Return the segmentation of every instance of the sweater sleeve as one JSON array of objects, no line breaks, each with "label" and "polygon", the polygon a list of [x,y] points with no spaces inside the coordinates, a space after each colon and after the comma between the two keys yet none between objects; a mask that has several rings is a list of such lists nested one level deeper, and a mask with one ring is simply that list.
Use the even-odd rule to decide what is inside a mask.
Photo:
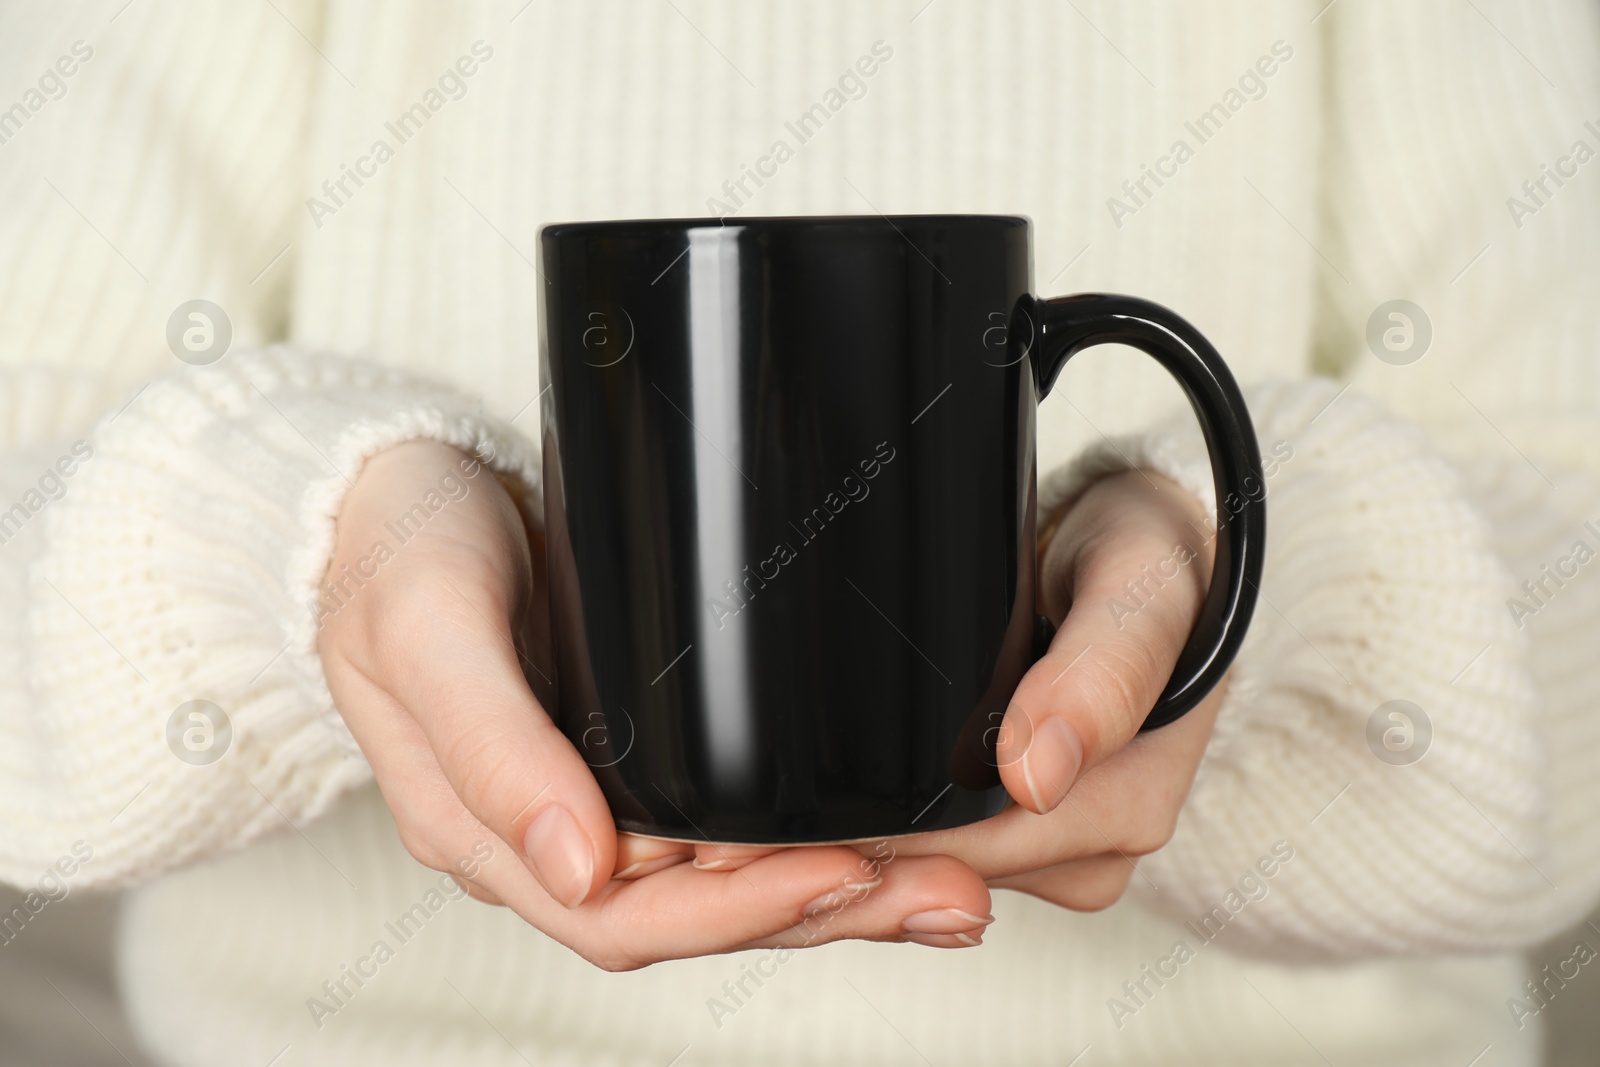
[{"label": "sweater sleeve", "polygon": [[[1163,912],[1244,951],[1297,959],[1512,949],[1533,944],[1580,920],[1600,895],[1600,778],[1600,660],[1591,649],[1600,618],[1600,314],[1592,298],[1600,251],[1589,236],[1600,221],[1600,182],[1570,179],[1576,158],[1593,158],[1600,131],[1579,105],[1600,87],[1599,17],[1591,4],[1545,0],[1487,13],[1431,0],[1402,6],[1337,5],[1315,23],[1330,56],[1318,226],[1305,236],[1318,250],[1317,319],[1308,363],[1333,377],[1264,384],[1248,392],[1267,473],[1268,541],[1261,597],[1202,764],[1169,846],[1144,860],[1132,891]],[[1215,507],[1206,457],[1188,416],[1113,447],[1103,445],[1042,485],[1044,502],[1063,499],[1094,474],[1130,463],[1162,471]],[[1406,62],[1372,62],[1376,42]]]},{"label": "sweater sleeve", "polygon": [[[1591,517],[1600,517],[1600,495],[1580,472],[1567,472],[1580,491],[1562,496],[1531,494],[1524,480],[1486,455],[1470,478],[1436,451],[1419,428],[1327,380],[1264,385],[1249,396],[1267,465],[1268,547],[1261,596],[1211,740],[1171,843],[1144,861],[1133,891],[1175,920],[1228,926],[1228,944],[1288,959],[1509,948],[1533,943],[1581,917],[1600,892],[1600,832],[1586,815],[1600,806],[1600,780],[1555,766],[1600,756],[1592,695],[1600,689],[1600,666],[1581,649],[1600,622],[1600,586],[1573,578],[1600,545]],[[1144,435],[1106,443],[1046,480],[1041,502],[1056,507],[1089,478],[1131,464],[1165,473],[1215,508],[1206,452],[1192,421],[1183,418]],[[1569,576],[1538,619],[1511,607],[1526,596],[1512,576],[1539,575],[1542,562]],[[1555,555],[1540,561],[1554,531],[1564,536]]]},{"label": "sweater sleeve", "polygon": [[213,366],[186,368],[152,381],[81,436],[12,449],[0,462],[0,619],[4,665],[0,680],[0,881],[31,885],[61,860],[76,868],[74,884],[128,884],[314,818],[371,774],[332,705],[316,652],[319,598],[342,496],[368,456],[408,439],[433,439],[475,454],[496,474],[525,483],[530,508],[539,506],[537,450],[514,427],[482,414],[479,403],[437,385],[365,362],[283,347],[234,353]]}]

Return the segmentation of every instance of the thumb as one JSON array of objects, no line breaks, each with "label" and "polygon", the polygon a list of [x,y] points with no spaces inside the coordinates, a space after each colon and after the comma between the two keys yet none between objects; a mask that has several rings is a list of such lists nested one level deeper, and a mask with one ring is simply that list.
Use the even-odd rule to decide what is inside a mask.
[{"label": "thumb", "polygon": [[419,724],[445,776],[466,809],[510,846],[554,899],[570,908],[585,902],[607,882],[614,868],[617,844],[612,815],[590,768],[534,697],[526,680],[506,612],[495,593],[459,576],[441,579],[442,587],[427,607],[425,640],[401,639],[392,646],[427,652],[411,669],[400,672],[392,691]]},{"label": "thumb", "polygon": [[1109,758],[1134,738],[1170,678],[1203,599],[1209,569],[1193,531],[1159,523],[1144,529],[1116,528],[1079,549],[1072,566],[1072,607],[1045,656],[1023,677],[1008,708],[996,749],[1003,782],[1019,804],[1040,814],[1055,809],[1081,773]]}]

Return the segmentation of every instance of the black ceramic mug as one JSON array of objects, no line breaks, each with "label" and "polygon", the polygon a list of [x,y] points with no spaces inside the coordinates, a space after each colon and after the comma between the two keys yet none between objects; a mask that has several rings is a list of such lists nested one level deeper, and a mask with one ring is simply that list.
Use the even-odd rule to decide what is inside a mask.
[{"label": "black ceramic mug", "polygon": [[1041,301],[1031,295],[1030,221],[1022,217],[962,215],[619,221],[548,225],[540,233],[543,456],[555,695],[551,711],[597,775],[621,830],[676,839],[758,843],[841,841],[957,827],[998,813],[1005,800],[994,750],[997,732],[1015,687],[1049,640],[1049,624],[1035,615],[1035,409],[1068,358],[1091,344],[1125,343],[1155,356],[1185,387],[1209,444],[1218,498],[1241,504],[1220,517],[1213,582],[1188,645],[1145,728],[1181,717],[1220,680],[1242,641],[1259,584],[1265,529],[1259,452],[1243,400],[1223,360],[1193,327],[1165,308],[1129,297],[1090,294]]}]

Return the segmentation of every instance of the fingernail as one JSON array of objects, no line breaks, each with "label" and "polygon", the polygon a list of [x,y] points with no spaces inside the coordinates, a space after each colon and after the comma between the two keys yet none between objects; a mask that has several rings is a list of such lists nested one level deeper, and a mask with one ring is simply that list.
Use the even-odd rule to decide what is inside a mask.
[{"label": "fingernail", "polygon": [[859,900],[868,893],[882,884],[882,878],[869,881],[845,882],[839,889],[827,892],[810,902],[802,908],[802,914],[807,916],[822,912],[836,912],[849,903]]},{"label": "fingernail", "polygon": [[652,859],[638,861],[613,874],[613,879],[640,878],[674,866],[689,859],[685,854],[669,854]]},{"label": "fingernail", "polygon": [[902,924],[903,930],[909,933],[934,934],[956,934],[984,927],[994,921],[992,916],[976,916],[957,908],[946,908],[915,913],[905,918]]},{"label": "fingernail", "polygon": [[1023,759],[1023,771],[1025,782],[1038,812],[1043,813],[1052,810],[1062,799],[1075,778],[1082,761],[1082,745],[1074,731],[1061,718],[1052,716],[1034,730],[1032,741]]},{"label": "fingernail", "polygon": [[936,934],[908,933],[901,935],[904,941],[935,948],[954,949],[979,946],[982,942],[981,933],[976,936],[962,932],[953,934]]},{"label": "fingernail", "polygon": [[525,835],[524,848],[537,878],[552,897],[569,908],[576,908],[586,895],[593,879],[594,861],[592,843],[566,810],[559,806],[552,806],[540,814],[529,827]]},{"label": "fingernail", "polygon": [[699,869],[716,871],[735,869],[770,854],[775,849],[758,846],[713,846],[716,856],[704,860],[697,854],[694,860],[694,866]]}]

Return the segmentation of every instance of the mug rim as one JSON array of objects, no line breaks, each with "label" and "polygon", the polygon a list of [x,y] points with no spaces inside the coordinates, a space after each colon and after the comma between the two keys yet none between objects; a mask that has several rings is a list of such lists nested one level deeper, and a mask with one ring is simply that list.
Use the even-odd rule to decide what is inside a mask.
[{"label": "mug rim", "polygon": [[602,219],[546,223],[537,230],[537,239],[596,236],[620,236],[628,234],[654,234],[711,229],[727,230],[754,229],[766,230],[781,229],[794,230],[809,227],[856,227],[881,224],[886,221],[892,226],[923,226],[933,223],[976,225],[990,224],[1002,229],[1031,227],[1031,218],[1022,214],[938,213],[881,214],[835,214],[750,216],[731,221],[712,216],[626,219]]}]

